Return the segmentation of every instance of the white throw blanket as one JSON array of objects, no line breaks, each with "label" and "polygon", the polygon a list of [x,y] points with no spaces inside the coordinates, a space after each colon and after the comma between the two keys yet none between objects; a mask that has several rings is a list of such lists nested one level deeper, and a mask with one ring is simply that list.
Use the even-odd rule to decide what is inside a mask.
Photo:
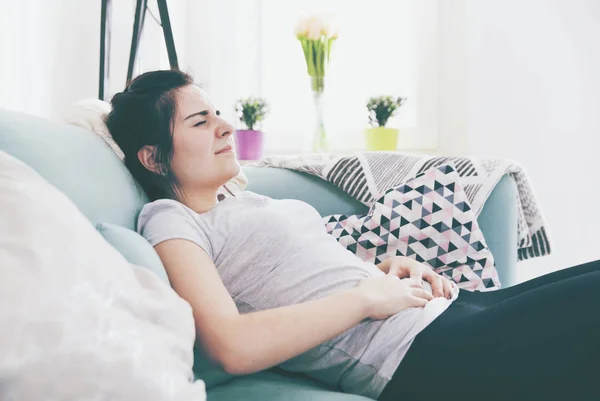
[{"label": "white throw blanket", "polygon": [[341,156],[318,154],[268,157],[249,165],[255,167],[266,167],[285,168],[315,175],[333,184],[364,204],[370,207],[373,201],[386,190],[399,185],[408,179],[432,167],[452,162],[456,167],[468,198],[475,213],[478,217],[485,202],[501,178],[507,173],[516,181],[518,192],[516,200],[518,207],[518,259],[522,260],[550,254],[551,249],[544,219],[526,175],[522,167],[513,161],[501,159],[480,159],[472,157],[444,157],[422,156],[396,152],[357,152],[351,155]]},{"label": "white throw blanket", "polygon": [[191,306],[149,269],[130,265],[121,253],[109,244],[68,197],[26,164],[0,150],[0,265],[0,401],[73,401],[96,400],[125,401],[206,401],[205,383],[193,376],[193,348],[196,337]]}]

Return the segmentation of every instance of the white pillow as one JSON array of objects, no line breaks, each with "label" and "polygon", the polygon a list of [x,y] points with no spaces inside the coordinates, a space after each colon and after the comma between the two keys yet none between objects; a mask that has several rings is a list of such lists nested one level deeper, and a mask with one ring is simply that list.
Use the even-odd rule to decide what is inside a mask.
[{"label": "white pillow", "polygon": [[146,400],[178,400],[193,401],[206,399],[204,381],[193,381],[192,365],[195,335],[194,322],[190,306],[149,270],[129,265],[122,255],[109,245],[102,236],[68,198],[25,164],[4,152],[0,153],[0,399],[29,400],[81,400],[104,399],[115,401]]},{"label": "white pillow", "polygon": [[111,105],[107,102],[93,98],[87,98],[71,105],[64,111],[61,117],[62,121],[68,124],[81,127],[95,133],[105,141],[117,155],[121,161],[124,159],[124,155],[120,148],[113,139],[105,123],[104,119],[111,110]]}]

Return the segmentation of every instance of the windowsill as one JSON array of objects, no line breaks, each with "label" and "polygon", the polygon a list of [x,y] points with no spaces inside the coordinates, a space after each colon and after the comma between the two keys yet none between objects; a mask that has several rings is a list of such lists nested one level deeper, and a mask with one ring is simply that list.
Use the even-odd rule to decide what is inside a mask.
[{"label": "windowsill", "polygon": [[[333,149],[327,152],[317,153],[307,151],[291,150],[278,150],[280,151],[269,150],[265,151],[263,158],[277,157],[306,156],[330,155],[334,157],[339,157],[347,155],[351,155],[357,152],[368,151],[365,149],[356,148],[358,149]],[[407,153],[419,155],[432,155],[436,153],[437,148],[432,148],[428,149],[397,149],[396,152]],[[245,165],[259,161],[260,160],[237,160],[241,165]]]}]

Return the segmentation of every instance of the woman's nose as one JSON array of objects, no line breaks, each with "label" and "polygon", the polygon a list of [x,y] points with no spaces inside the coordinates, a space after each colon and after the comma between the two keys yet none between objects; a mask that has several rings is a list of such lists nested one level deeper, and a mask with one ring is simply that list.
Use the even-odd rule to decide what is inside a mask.
[{"label": "woman's nose", "polygon": [[232,124],[227,123],[225,123],[219,127],[218,134],[219,137],[226,137],[231,135],[235,129]]}]

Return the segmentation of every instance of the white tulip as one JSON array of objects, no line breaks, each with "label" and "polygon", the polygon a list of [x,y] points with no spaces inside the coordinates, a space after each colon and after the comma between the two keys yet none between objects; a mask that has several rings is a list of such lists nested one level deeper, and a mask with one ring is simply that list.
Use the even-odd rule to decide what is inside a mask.
[{"label": "white tulip", "polygon": [[317,23],[313,23],[313,24],[309,29],[307,35],[308,39],[311,39],[316,40],[320,39],[322,32],[322,28],[318,22]]},{"label": "white tulip", "polygon": [[295,32],[297,37],[305,37],[314,40],[319,40],[323,34],[326,38],[337,37],[337,30],[335,25],[330,17],[326,17],[326,18],[315,15],[311,15],[300,19],[296,25]]},{"label": "white tulip", "polygon": [[296,37],[306,37],[308,33],[309,26],[308,25],[308,20],[307,18],[303,18],[298,21],[298,22],[295,28],[295,31]]},{"label": "white tulip", "polygon": [[327,38],[337,38],[338,36],[338,30],[337,26],[333,21],[329,21],[323,33]]},{"label": "white tulip", "polygon": [[332,16],[331,15],[327,15],[321,19],[321,33],[327,38],[337,37],[337,32],[336,25]]},{"label": "white tulip", "polygon": [[302,17],[299,21],[296,27],[296,35],[299,36],[304,37],[308,37],[310,32],[312,28],[315,24],[315,17],[313,16],[309,16],[307,17]]}]

